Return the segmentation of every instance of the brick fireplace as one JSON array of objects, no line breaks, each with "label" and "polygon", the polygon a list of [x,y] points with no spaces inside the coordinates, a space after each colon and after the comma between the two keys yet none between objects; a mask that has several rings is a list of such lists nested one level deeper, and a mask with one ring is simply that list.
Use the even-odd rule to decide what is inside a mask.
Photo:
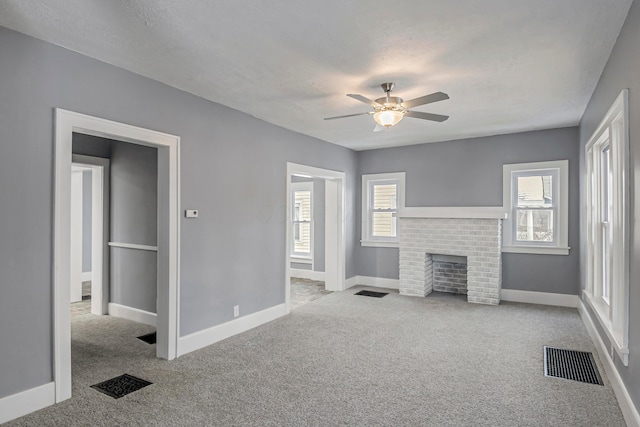
[{"label": "brick fireplace", "polygon": [[492,208],[456,208],[453,212],[446,208],[405,208],[398,221],[399,239],[399,287],[401,295],[423,297],[432,292],[434,287],[433,270],[433,255],[440,255],[466,257],[467,278],[466,291],[468,302],[497,305],[500,301],[502,270],[501,256],[502,228],[502,220],[505,216],[503,211]]}]

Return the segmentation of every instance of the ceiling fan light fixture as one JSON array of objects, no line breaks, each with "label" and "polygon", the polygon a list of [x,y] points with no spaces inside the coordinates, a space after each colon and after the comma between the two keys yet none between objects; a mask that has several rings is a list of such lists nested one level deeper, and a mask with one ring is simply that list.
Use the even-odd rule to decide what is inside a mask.
[{"label": "ceiling fan light fixture", "polygon": [[404,116],[404,111],[393,110],[391,109],[384,110],[378,111],[373,114],[374,121],[380,125],[389,128],[395,125],[401,121]]}]

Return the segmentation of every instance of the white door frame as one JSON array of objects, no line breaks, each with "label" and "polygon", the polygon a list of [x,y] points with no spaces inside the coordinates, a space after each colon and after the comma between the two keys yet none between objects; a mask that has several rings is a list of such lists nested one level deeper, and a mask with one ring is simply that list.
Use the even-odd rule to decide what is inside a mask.
[{"label": "white door frame", "polygon": [[285,278],[285,299],[286,313],[290,313],[290,270],[292,229],[291,182],[292,176],[296,175],[308,177],[325,179],[326,208],[325,215],[325,289],[333,291],[341,291],[345,289],[345,275],[346,219],[345,214],[346,180],[346,174],[343,172],[287,162],[286,201]]},{"label": "white door frame", "polygon": [[157,357],[172,360],[177,354],[179,323],[179,170],[180,137],[60,109],[55,109],[54,226],[53,283],[54,294],[53,306],[54,335],[53,333],[55,401],[59,402],[71,397],[71,351],[69,293],[70,261],[70,208],[72,145],[72,136],[74,132],[158,148],[158,274],[157,319]]},{"label": "white door frame", "polygon": [[82,302],[82,293],[83,245],[83,225],[84,207],[83,174],[85,169],[74,164],[72,167],[71,182],[71,201],[70,220],[72,225],[71,230],[70,244],[71,250],[70,279],[70,303]]},{"label": "white door frame", "polygon": [[73,165],[80,165],[92,172],[92,187],[91,198],[92,211],[91,226],[92,241],[91,256],[92,273],[91,282],[91,314],[102,315],[108,314],[109,290],[110,279],[108,266],[110,265],[109,252],[107,245],[109,238],[109,229],[110,159],[97,157],[73,154],[72,159]]}]

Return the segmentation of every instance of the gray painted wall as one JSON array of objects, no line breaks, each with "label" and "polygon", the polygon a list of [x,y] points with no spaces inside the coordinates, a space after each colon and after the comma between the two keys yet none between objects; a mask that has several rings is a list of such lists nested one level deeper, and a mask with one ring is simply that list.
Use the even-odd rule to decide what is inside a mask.
[{"label": "gray painted wall", "polygon": [[[105,158],[109,158],[111,162],[110,173],[110,241],[155,246],[157,235],[157,149],[83,134],[73,133],[73,153]],[[139,253],[135,250],[110,247],[110,302],[156,313],[157,283],[156,252]],[[88,247],[83,243],[83,263],[88,259],[90,267],[90,215],[88,221],[89,233],[83,236],[89,243]],[[90,204],[90,178],[89,180],[89,206]],[[88,188],[83,188],[86,194]]]},{"label": "gray painted wall", "polygon": [[[359,152],[359,176],[364,174],[406,171],[406,206],[502,206],[502,184],[503,164],[558,160],[569,159],[569,245],[572,249],[569,256],[539,255],[503,253],[503,288],[567,294],[579,294],[579,261],[578,250],[579,230],[578,133],[577,128],[557,129],[400,147]],[[359,275],[398,279],[398,249],[363,247],[358,246],[356,252],[356,267]],[[357,212],[359,226],[361,213]],[[359,185],[358,198],[361,193]]]},{"label": "gray painted wall", "polygon": [[111,159],[112,146],[119,142],[117,141],[108,139],[74,132],[72,138],[72,150],[73,154],[78,154],[95,157]]},{"label": "gray painted wall", "polygon": [[54,108],[58,107],[181,136],[180,168],[181,209],[200,209],[200,217],[196,220],[181,218],[180,332],[182,336],[232,320],[234,304],[245,315],[284,303],[286,174],[286,161],[347,172],[346,210],[347,216],[346,278],[356,274],[354,256],[356,237],[355,221],[357,156],[353,151],[283,129],[226,107],[205,100],[155,81],[7,29],[0,28],[0,203],[0,326],[0,398],[50,382],[52,378],[52,277]]},{"label": "gray painted wall", "polygon": [[84,171],[83,174],[83,217],[82,219],[83,223],[82,264],[82,272],[91,272],[91,266],[92,224],[92,171]]},{"label": "gray painted wall", "polygon": [[[640,281],[640,219],[636,216],[640,210],[639,178],[640,162],[640,73],[640,4],[636,1],[632,5],[619,37],[581,121],[580,128],[580,166],[581,189],[584,189],[584,147],[600,122],[623,88],[629,88],[630,176],[630,216],[631,220],[630,241],[630,278],[629,301],[629,366],[625,367],[615,356],[615,365],[636,407],[640,407],[640,327],[640,289],[637,285]],[[587,304],[585,304],[599,330],[601,338],[608,345],[607,335],[599,327],[599,323]],[[581,257],[581,276],[584,282],[585,260]],[[581,247],[583,248],[587,237],[581,233]]]},{"label": "gray painted wall", "polygon": [[[134,144],[115,142],[111,150],[110,175],[111,179],[110,192],[110,241],[118,243],[126,243],[153,246],[157,246],[157,149]],[[157,252],[110,247],[111,261],[110,280],[110,302],[151,312],[156,314],[157,280]]]}]

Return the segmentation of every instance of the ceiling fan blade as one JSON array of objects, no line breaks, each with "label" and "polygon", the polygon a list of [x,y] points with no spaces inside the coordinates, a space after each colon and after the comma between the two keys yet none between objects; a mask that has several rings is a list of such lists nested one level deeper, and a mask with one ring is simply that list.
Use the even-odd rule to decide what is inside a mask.
[{"label": "ceiling fan blade", "polygon": [[430,113],[410,111],[405,112],[405,116],[409,117],[422,119],[434,121],[438,122],[442,122],[448,119],[450,117],[449,116]]},{"label": "ceiling fan blade", "polygon": [[359,113],[332,117],[324,118],[324,120],[331,120],[345,118],[363,115],[369,115],[373,113],[371,112],[366,112],[364,113]]},{"label": "ceiling fan blade", "polygon": [[382,131],[387,130],[387,128],[379,124],[376,124],[375,129],[374,127],[373,132],[378,132]]},{"label": "ceiling fan blade", "polygon": [[402,104],[405,108],[409,109],[413,107],[427,104],[444,100],[449,99],[449,96],[445,93],[439,92],[434,93],[417,98],[408,101],[404,101]]},{"label": "ceiling fan blade", "polygon": [[375,101],[361,95],[357,94],[347,94],[347,96],[360,101],[369,105],[373,107],[379,107],[382,105]]}]

